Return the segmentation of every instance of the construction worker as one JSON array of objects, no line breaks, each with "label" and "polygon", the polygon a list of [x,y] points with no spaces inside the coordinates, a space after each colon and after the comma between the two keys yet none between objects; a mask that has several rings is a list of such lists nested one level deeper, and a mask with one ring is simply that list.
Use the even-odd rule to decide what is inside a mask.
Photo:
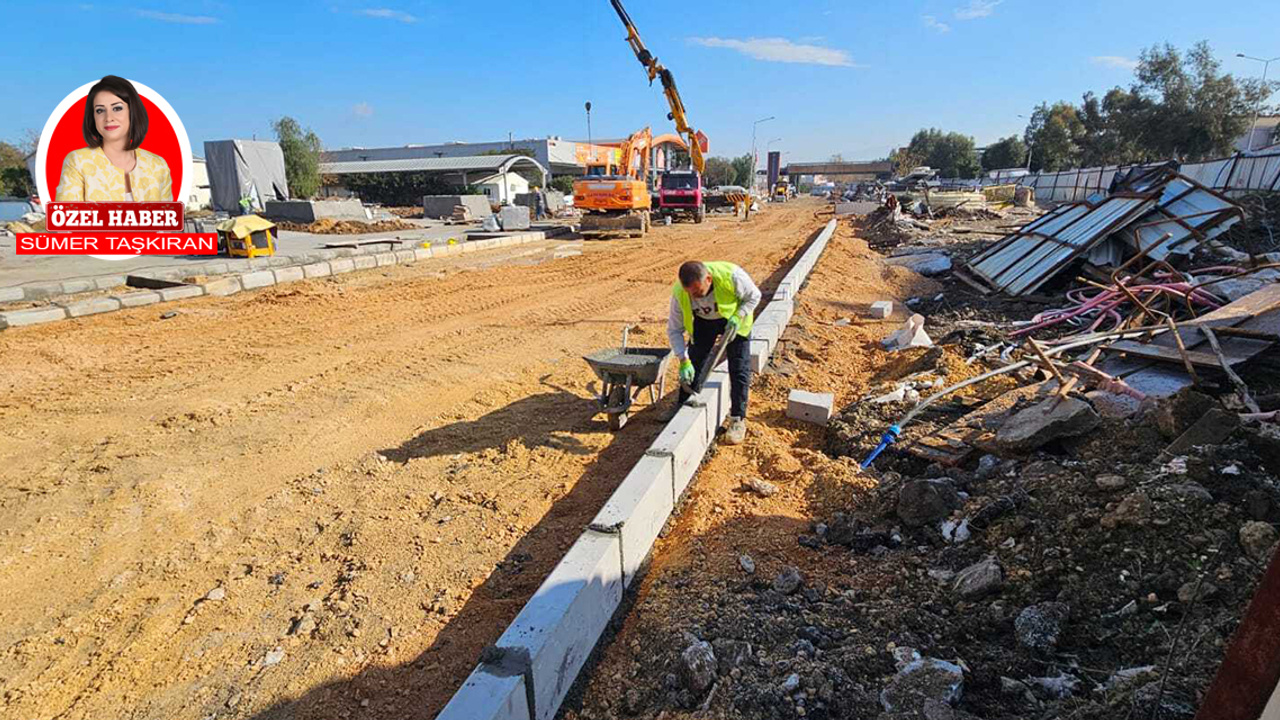
[{"label": "construction worker", "polygon": [[[731,383],[731,412],[724,440],[731,445],[741,444],[745,438],[748,395],[751,373],[748,341],[753,323],[754,311],[761,300],[761,292],[746,272],[736,265],[728,262],[704,262],[690,261],[679,267],[678,280],[673,287],[668,323],[668,335],[671,347],[680,360],[680,378],[683,385],[691,384],[709,358],[720,335],[728,331],[737,336],[728,346],[727,357]],[[682,387],[678,408],[689,398]]]}]

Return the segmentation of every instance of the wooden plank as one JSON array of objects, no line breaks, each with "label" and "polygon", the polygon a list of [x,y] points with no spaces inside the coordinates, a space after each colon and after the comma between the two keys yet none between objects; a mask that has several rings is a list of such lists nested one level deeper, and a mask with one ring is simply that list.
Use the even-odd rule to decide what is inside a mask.
[{"label": "wooden plank", "polygon": [[[1179,365],[1183,365],[1183,358],[1177,349],[1154,344],[1145,344],[1134,341],[1125,340],[1113,343],[1110,349],[1117,352],[1122,352],[1132,356],[1155,360],[1175,363]],[[1222,365],[1214,353],[1192,350],[1188,350],[1186,354],[1189,361],[1194,365],[1221,369]],[[1227,361],[1232,365],[1243,363],[1247,358],[1228,356]]]}]

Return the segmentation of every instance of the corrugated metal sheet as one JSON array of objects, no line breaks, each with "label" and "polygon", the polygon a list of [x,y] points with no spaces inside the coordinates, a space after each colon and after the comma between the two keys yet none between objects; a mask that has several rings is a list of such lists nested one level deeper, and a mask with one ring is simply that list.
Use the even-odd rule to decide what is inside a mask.
[{"label": "corrugated metal sheet", "polygon": [[1086,203],[1063,206],[1031,223],[979,255],[969,265],[971,270],[994,287],[1015,296],[1033,292],[1069,264],[1091,250],[1115,231],[1155,206],[1154,201],[1145,197],[1115,196],[1094,207]]},{"label": "corrugated metal sheet", "polygon": [[[1280,191],[1280,146],[1273,146],[1251,153],[1243,153],[1227,158],[1182,165],[1179,169],[1182,174],[1208,188],[1231,196],[1256,191]],[[1136,166],[1115,166],[1076,169],[1050,173],[1040,173],[1020,178],[1019,184],[1034,188],[1038,202],[1048,204],[1083,201],[1091,194],[1107,191],[1115,174],[1137,168],[1154,167],[1150,165]]]},{"label": "corrugated metal sheet", "polygon": [[1165,185],[1157,207],[1137,223],[1132,232],[1127,231],[1119,234],[1134,251],[1150,248],[1146,255],[1153,260],[1165,260],[1172,254],[1187,255],[1201,243],[1220,235],[1241,219],[1239,208],[1228,200],[1182,177],[1176,177]]},{"label": "corrugated metal sheet", "polygon": [[320,163],[320,172],[324,175],[337,175],[363,173],[411,172],[479,172],[496,173],[520,164],[525,164],[542,171],[542,166],[533,159],[520,155],[494,155],[490,156],[478,156],[356,161]]}]

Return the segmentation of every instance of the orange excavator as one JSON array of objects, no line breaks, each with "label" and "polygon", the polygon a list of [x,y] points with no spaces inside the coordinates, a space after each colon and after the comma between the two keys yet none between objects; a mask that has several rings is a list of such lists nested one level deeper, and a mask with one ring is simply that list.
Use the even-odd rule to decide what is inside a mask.
[{"label": "orange excavator", "polygon": [[579,233],[585,236],[620,234],[640,237],[649,231],[651,199],[648,183],[652,137],[651,129],[646,127],[627,138],[619,148],[619,162],[616,167],[609,161],[587,165],[587,175],[574,182],[574,205],[583,212]]},{"label": "orange excavator", "polygon": [[[649,156],[653,141],[650,129],[646,128],[631,136],[621,147],[622,161],[616,170],[607,166],[588,166],[588,175],[574,183],[574,205],[584,211],[580,232],[584,235],[599,235],[623,232],[635,236],[643,236],[649,228],[652,201],[648,184]],[[612,5],[627,31],[627,41],[638,61],[645,67],[650,84],[659,79],[670,109],[667,117],[675,123],[677,132],[687,138],[686,147],[700,187],[708,141],[705,135],[689,126],[673,74],[660,63],[646,47],[620,0],[611,0]],[[638,159],[640,168],[635,167]]]}]

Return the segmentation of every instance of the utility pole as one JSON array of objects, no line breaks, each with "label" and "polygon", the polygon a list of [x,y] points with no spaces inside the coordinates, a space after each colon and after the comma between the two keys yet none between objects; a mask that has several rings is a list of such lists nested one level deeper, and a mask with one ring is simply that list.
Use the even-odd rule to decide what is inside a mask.
[{"label": "utility pole", "polygon": [[[1267,81],[1269,66],[1272,62],[1276,62],[1280,57],[1269,59],[1264,59],[1253,57],[1238,52],[1237,57],[1240,58],[1263,63],[1264,67],[1262,78],[1262,87],[1265,94],[1267,87]],[[1254,151],[1254,138],[1262,104],[1271,93],[1267,93],[1260,98],[1255,109],[1255,114],[1250,133],[1248,151]]]},{"label": "utility pole", "polygon": [[[592,139],[591,120],[591,115],[592,103],[588,100],[585,104],[588,140],[587,160],[588,166],[594,157],[594,148]],[[589,167],[587,169],[587,175],[590,172]]]},{"label": "utility pole", "polygon": [[756,189],[757,167],[758,162],[756,140],[756,131],[759,124],[775,119],[774,115],[754,121],[753,125],[751,155],[750,190],[753,191]]}]

